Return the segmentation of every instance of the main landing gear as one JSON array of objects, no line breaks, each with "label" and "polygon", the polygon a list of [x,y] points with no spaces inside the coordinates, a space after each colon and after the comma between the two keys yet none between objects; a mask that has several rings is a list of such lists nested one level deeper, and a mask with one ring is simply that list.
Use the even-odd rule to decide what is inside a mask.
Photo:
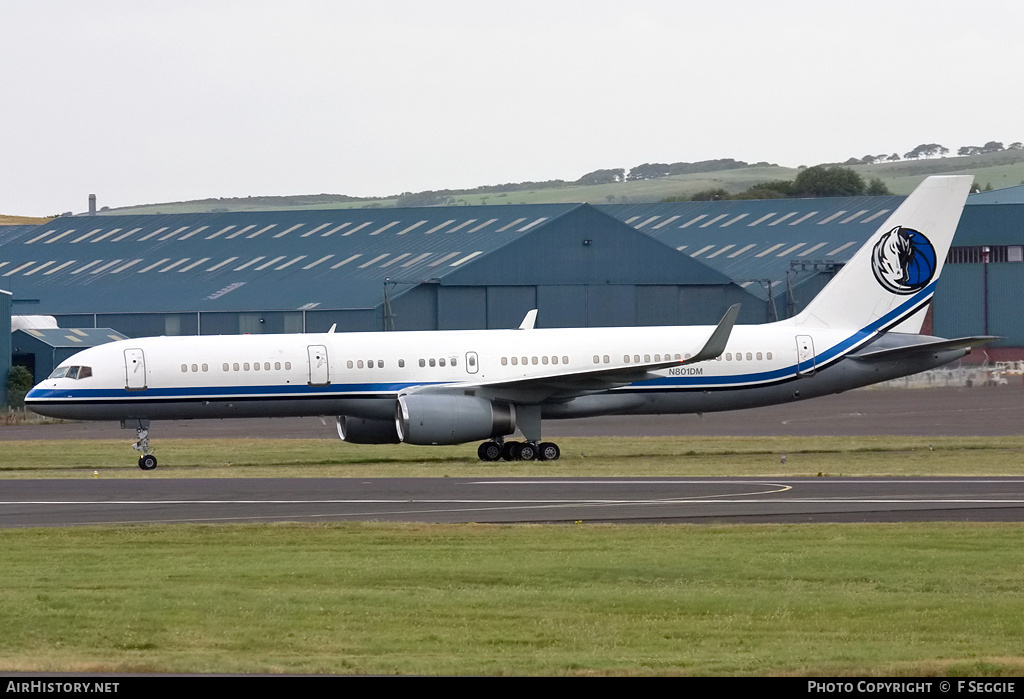
[{"label": "main landing gear", "polygon": [[[137,435],[137,441],[132,444],[132,448],[142,453],[138,460],[138,465],[140,469],[148,471],[157,468],[157,460],[149,443],[149,420],[138,420],[136,429]],[[128,426],[122,420],[122,428]]]},{"label": "main landing gear", "polygon": [[560,456],[560,448],[553,442],[508,442],[492,440],[479,445],[478,456],[482,461],[497,461],[503,459],[507,461],[513,461],[524,460],[528,461],[537,460],[544,461],[557,460]]}]

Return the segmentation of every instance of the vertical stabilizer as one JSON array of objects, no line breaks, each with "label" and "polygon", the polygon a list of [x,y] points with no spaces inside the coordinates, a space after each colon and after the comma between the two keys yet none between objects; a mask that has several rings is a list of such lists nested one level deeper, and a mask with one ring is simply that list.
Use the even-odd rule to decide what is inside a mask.
[{"label": "vertical stabilizer", "polygon": [[868,241],[793,321],[798,326],[833,328],[856,328],[872,332],[890,329],[899,325],[902,332],[919,332],[925,315],[924,310],[933,294],[973,180],[972,176],[935,176],[927,178],[879,228]]}]

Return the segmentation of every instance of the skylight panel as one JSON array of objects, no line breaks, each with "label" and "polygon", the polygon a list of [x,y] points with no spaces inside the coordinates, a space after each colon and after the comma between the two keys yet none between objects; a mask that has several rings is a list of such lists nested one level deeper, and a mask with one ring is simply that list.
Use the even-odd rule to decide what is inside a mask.
[{"label": "skylight panel", "polygon": [[183,236],[178,240],[185,240],[209,228],[208,224],[197,228]]},{"label": "skylight panel", "polygon": [[101,231],[101,228],[93,229],[93,230],[80,236],[71,241],[72,244],[77,243],[87,238],[92,235]]},{"label": "skylight panel", "polygon": [[777,212],[773,212],[763,216],[748,224],[747,223],[748,227],[752,227],[757,225],[778,214]]},{"label": "skylight panel", "polygon": [[138,232],[143,229],[140,227],[136,227],[112,240],[112,242],[119,242],[126,239],[134,234]]},{"label": "skylight panel", "polygon": [[799,212],[791,212],[786,214],[772,222],[767,225],[771,226],[775,226],[780,224],[790,218],[796,215]]},{"label": "skylight panel", "polygon": [[99,274],[120,263],[124,260],[122,259],[116,259],[101,266],[89,272],[92,275]]},{"label": "skylight panel", "polygon": [[233,239],[238,237],[246,233],[256,227],[254,223],[245,227],[226,236],[226,239]]},{"label": "skylight panel", "polygon": [[30,276],[56,263],[56,260],[45,262],[39,266],[27,272],[26,272],[24,276]]},{"label": "skylight panel", "polygon": [[370,233],[370,236],[375,236],[399,224],[401,221],[393,221],[381,227]]},{"label": "skylight panel", "polygon": [[748,213],[743,213],[736,216],[732,219],[721,225],[722,228],[728,227],[737,222],[748,216]]},{"label": "skylight panel", "polygon": [[324,223],[303,234],[302,233],[301,237],[308,237],[333,224],[331,223]]},{"label": "skylight panel", "polygon": [[478,256],[482,254],[485,251],[476,251],[458,260],[449,266],[454,267],[461,265]]},{"label": "skylight panel", "polygon": [[234,271],[241,271],[253,265],[257,264],[266,258],[266,256],[259,256],[238,267],[234,268]]},{"label": "skylight panel", "polygon": [[348,236],[372,224],[371,220],[359,225],[354,228],[343,233],[343,236]]},{"label": "skylight panel", "polygon": [[116,274],[121,272],[141,262],[142,262],[142,258],[137,258],[124,264],[119,266],[111,271],[111,274]]},{"label": "skylight panel", "polygon": [[359,269],[363,269],[372,265],[389,256],[391,253],[384,253],[360,265],[359,264]]},{"label": "skylight panel", "polygon": [[474,223],[479,219],[470,219],[447,231],[449,234],[457,232],[462,229]]},{"label": "skylight panel", "polygon": [[526,217],[521,217],[504,226],[500,228],[495,231],[500,233],[505,231],[519,224],[526,220]]},{"label": "skylight panel", "polygon": [[339,268],[343,266],[349,262],[354,260],[362,256],[362,254],[354,254],[347,258],[341,262],[337,263],[330,268],[335,269]]},{"label": "skylight panel", "polygon": [[792,253],[796,250],[805,245],[807,243],[798,243],[784,250],[776,255],[776,257],[783,257],[788,255]]},{"label": "skylight panel", "polygon": [[520,232],[525,232],[531,228],[536,226],[548,219],[548,217],[541,217],[517,230]]},{"label": "skylight panel", "polygon": [[728,255],[729,259],[735,258],[747,251],[757,246],[755,243],[751,243]]},{"label": "skylight panel", "polygon": [[162,233],[168,229],[168,226],[163,226],[147,234],[139,239],[139,243],[150,239]]},{"label": "skylight panel", "polygon": [[45,244],[51,244],[73,233],[75,229],[70,229],[46,241],[45,240]]},{"label": "skylight panel", "polygon": [[261,265],[255,268],[255,271],[262,271],[286,258],[285,254],[272,259]]},{"label": "skylight panel", "polygon": [[307,257],[307,255],[301,255],[275,268],[275,271],[280,271],[298,262]]},{"label": "skylight panel", "polygon": [[232,256],[217,264],[207,269],[206,271],[209,272],[215,271],[235,261],[240,258],[236,256]]},{"label": "skylight panel", "polygon": [[90,242],[93,243],[101,242],[103,240],[113,235],[122,230],[121,228],[114,228],[109,231],[98,237],[91,240]]},{"label": "skylight panel", "polygon": [[681,229],[686,228],[698,222],[707,217],[707,214],[701,214],[678,227]]},{"label": "skylight panel", "polygon": [[438,231],[449,225],[455,221],[455,219],[450,219],[424,232],[424,235],[429,235]]},{"label": "skylight panel", "polygon": [[34,243],[55,232],[56,229],[51,229],[29,240],[25,241],[24,245],[25,244],[30,244]]},{"label": "skylight panel", "polygon": [[655,215],[648,218],[641,223],[635,226],[636,229],[640,229],[658,219],[661,215]]},{"label": "skylight panel", "polygon": [[888,213],[890,209],[882,209],[877,212],[869,217],[861,221],[860,223],[865,224],[870,222]]},{"label": "skylight panel", "polygon": [[682,217],[679,215],[673,215],[667,219],[653,226],[653,230],[658,230],[668,225]]},{"label": "skylight panel", "polygon": [[457,252],[450,253],[433,262],[428,266],[432,267],[436,267],[451,259],[462,253],[457,251]]},{"label": "skylight panel", "polygon": [[380,266],[383,269],[395,264],[400,261],[410,256],[412,253],[402,253]]},{"label": "skylight panel", "polygon": [[55,273],[75,263],[77,260],[70,260],[44,273],[44,277]]},{"label": "skylight panel", "polygon": [[229,225],[206,237],[207,240],[213,239],[232,229],[236,227],[235,225]]},{"label": "skylight panel", "polygon": [[159,241],[164,241],[169,239],[183,232],[189,228],[189,226],[183,226],[170,233],[166,235],[159,238]]},{"label": "skylight panel", "polygon": [[170,261],[171,258],[164,258],[154,263],[147,266],[142,269],[136,272],[140,274],[145,273],[153,269]]},{"label": "skylight panel", "polygon": [[778,249],[783,247],[784,243],[778,243],[757,254],[755,257],[759,258],[764,257]]},{"label": "skylight panel", "polygon": [[82,273],[98,264],[100,264],[104,261],[102,260],[96,260],[85,265],[71,272],[72,275],[76,275]]},{"label": "skylight panel", "polygon": [[431,256],[432,253],[423,253],[408,261],[401,265],[402,268],[407,268],[426,258]]},{"label": "skylight panel", "polygon": [[8,277],[26,268],[36,264],[36,261],[33,260],[22,264],[6,272],[3,276]]},{"label": "skylight panel", "polygon": [[352,224],[350,222],[346,222],[341,224],[322,234],[321,237],[327,237],[338,231],[343,229]]},{"label": "skylight panel", "polygon": [[427,220],[421,220],[416,223],[411,225],[396,233],[397,236],[403,235],[427,223]]},{"label": "skylight panel", "polygon": [[183,273],[189,271],[194,268],[210,260],[210,257],[203,257],[188,265],[178,270],[179,273]]},{"label": "skylight panel", "polygon": [[273,236],[275,239],[280,238],[297,229],[301,227],[306,224],[300,223],[296,224]]},{"label": "skylight panel", "polygon": [[849,223],[866,213],[867,213],[868,209],[863,209],[841,221],[840,220],[840,224],[844,224]]},{"label": "skylight panel", "polygon": [[716,246],[712,243],[711,245],[707,245],[694,252],[689,256],[696,257],[709,250]]},{"label": "skylight panel", "polygon": [[728,214],[721,214],[701,224],[700,228],[706,228],[712,225],[718,221],[726,217]]},{"label": "skylight panel", "polygon": [[261,229],[247,236],[246,235],[246,239],[254,238],[271,229],[277,226],[277,224],[269,224]]},{"label": "skylight panel", "polygon": [[823,242],[815,245],[803,251],[798,255],[801,257],[806,257],[828,244],[829,243]]},{"label": "skylight panel", "polygon": [[306,270],[310,269],[335,256],[333,254],[329,254],[324,256],[317,260],[309,264],[304,266],[303,269]]},{"label": "skylight panel", "polygon": [[490,225],[494,223],[499,219],[496,218],[492,218],[487,221],[475,227],[468,232],[473,233],[477,232]]},{"label": "skylight panel", "polygon": [[824,225],[829,223],[835,219],[847,213],[847,210],[840,210],[818,222],[818,225]]},{"label": "skylight panel", "polygon": [[817,211],[813,211],[793,221],[788,225],[794,226],[799,224],[807,220],[812,217],[818,213]]},{"label": "skylight panel", "polygon": [[827,253],[827,256],[831,257],[848,248],[857,244],[855,241],[851,241]]},{"label": "skylight panel", "polygon": [[735,244],[728,244],[708,256],[704,259],[710,259],[718,256],[722,254],[735,247]]}]

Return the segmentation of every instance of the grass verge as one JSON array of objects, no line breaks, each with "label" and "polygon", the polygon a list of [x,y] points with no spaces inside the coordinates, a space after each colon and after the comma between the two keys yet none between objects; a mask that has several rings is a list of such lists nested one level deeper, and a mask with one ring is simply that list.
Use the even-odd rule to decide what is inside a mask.
[{"label": "grass verge", "polygon": [[306,439],[156,440],[159,468],[151,473],[136,469],[137,453],[130,449],[127,440],[6,441],[0,464],[0,478],[92,477],[94,470],[101,477],[139,478],[210,477],[287,477],[599,476],[640,475],[663,476],[804,476],[1017,475],[1024,471],[1024,437],[973,438],[953,437],[655,437],[641,438],[559,439],[563,457],[555,462],[479,462],[474,444],[448,447],[418,447],[406,445],[355,445],[332,440]]},{"label": "grass verge", "polygon": [[0,668],[9,671],[321,673],[500,675],[1020,675],[1024,670],[1018,631],[1024,626],[1022,525],[964,524],[738,526],[469,526],[345,523],[313,525],[152,526],[0,531],[2,604],[0,610]]}]

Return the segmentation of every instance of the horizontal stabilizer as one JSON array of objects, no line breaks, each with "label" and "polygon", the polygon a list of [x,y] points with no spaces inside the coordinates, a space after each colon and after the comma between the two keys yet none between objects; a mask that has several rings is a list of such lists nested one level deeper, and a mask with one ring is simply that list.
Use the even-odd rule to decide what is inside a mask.
[{"label": "horizontal stabilizer", "polygon": [[997,336],[975,336],[905,345],[900,347],[877,350],[851,355],[851,358],[866,361],[889,361],[942,351],[973,348],[1001,339]]}]

